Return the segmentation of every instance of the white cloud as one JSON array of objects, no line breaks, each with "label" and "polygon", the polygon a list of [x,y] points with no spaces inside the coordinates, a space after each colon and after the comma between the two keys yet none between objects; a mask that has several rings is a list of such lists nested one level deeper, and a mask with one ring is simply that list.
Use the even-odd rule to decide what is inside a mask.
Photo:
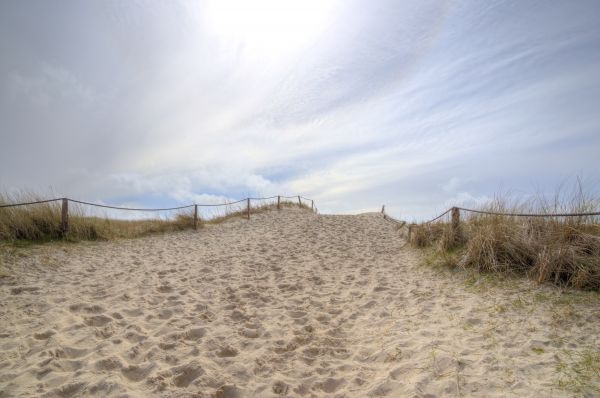
[{"label": "white cloud", "polygon": [[461,179],[456,177],[451,177],[447,182],[443,184],[442,189],[447,192],[450,193],[454,192],[460,187],[461,183]]},{"label": "white cloud", "polygon": [[600,173],[594,154],[599,151],[597,107],[600,94],[600,59],[594,39],[600,30],[582,5],[551,2],[534,13],[509,12],[509,7],[469,1],[454,4],[438,0],[381,3],[379,7],[361,2],[299,2],[300,10],[286,9],[282,2],[260,1],[261,7],[234,2],[110,3],[75,5],[70,11],[80,18],[66,18],[59,5],[38,13],[23,13],[37,22],[25,23],[9,12],[0,15],[0,51],[11,56],[0,59],[0,132],[0,185],[23,186],[44,191],[48,186],[83,199],[115,200],[161,196],[171,202],[233,199],[247,195],[300,194],[314,197],[322,211],[351,212],[388,205],[391,213],[424,218],[447,203],[481,203],[502,183],[522,190],[538,178],[548,185],[575,173]]},{"label": "white cloud", "polygon": [[56,101],[62,101],[79,107],[91,104],[95,99],[92,90],[84,85],[72,72],[59,66],[42,63],[39,68],[39,72],[35,75],[26,75],[15,71],[9,78],[10,84],[9,90],[13,100],[18,101],[23,97],[34,105],[47,107]]}]

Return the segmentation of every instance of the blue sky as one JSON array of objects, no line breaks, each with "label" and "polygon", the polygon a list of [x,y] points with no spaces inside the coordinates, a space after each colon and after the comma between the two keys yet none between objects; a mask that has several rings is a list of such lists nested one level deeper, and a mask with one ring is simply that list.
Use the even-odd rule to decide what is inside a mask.
[{"label": "blue sky", "polygon": [[598,191],[600,176],[600,4],[596,1],[316,1],[136,1],[2,1],[0,7],[0,185],[6,190],[27,189],[110,203],[165,205],[243,197],[249,195],[300,194],[314,198],[322,212],[345,213],[376,210],[384,202],[391,213],[408,219],[428,217],[451,204],[471,204],[484,201],[503,189],[521,196],[538,191],[551,193],[561,184],[581,177],[589,190]]}]

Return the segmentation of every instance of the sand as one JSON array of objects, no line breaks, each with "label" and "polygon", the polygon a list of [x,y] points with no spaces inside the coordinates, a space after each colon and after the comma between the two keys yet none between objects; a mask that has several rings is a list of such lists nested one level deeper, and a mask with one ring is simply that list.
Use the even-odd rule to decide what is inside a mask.
[{"label": "sand", "polygon": [[[577,360],[600,345],[600,320],[597,293],[561,293],[559,289],[519,279],[496,282],[491,278],[474,278],[464,271],[448,271],[423,264],[423,253],[407,246],[393,225],[375,213],[347,216],[320,216],[304,210],[291,209],[257,214],[250,221],[238,219],[192,231],[110,242],[45,245],[4,254],[4,268],[9,277],[0,278],[0,397],[78,396],[147,397],[250,397],[295,396],[303,397],[572,396]],[[582,393],[595,394],[586,386]]]}]

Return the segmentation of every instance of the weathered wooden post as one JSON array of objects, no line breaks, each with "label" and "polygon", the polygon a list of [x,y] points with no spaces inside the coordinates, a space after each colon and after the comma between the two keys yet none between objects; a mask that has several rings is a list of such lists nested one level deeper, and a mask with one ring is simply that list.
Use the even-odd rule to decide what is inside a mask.
[{"label": "weathered wooden post", "polygon": [[314,200],[311,200],[311,209],[314,213]]},{"label": "weathered wooden post", "polygon": [[194,230],[197,230],[198,218],[198,206],[196,203],[194,206]]},{"label": "weathered wooden post", "polygon": [[411,241],[412,231],[413,224],[409,224],[408,229],[408,243],[412,242]]},{"label": "weathered wooden post", "polygon": [[301,199],[300,195],[298,195],[298,199],[299,207],[301,207]]},{"label": "weathered wooden post", "polygon": [[279,210],[281,209],[280,202],[280,197],[281,199],[280,195],[278,195],[277,200],[277,209]]},{"label": "weathered wooden post", "polygon": [[381,213],[384,214],[385,214],[385,205],[382,205],[382,208]]},{"label": "weathered wooden post", "polygon": [[250,198],[247,198],[247,219],[250,219]]},{"label": "weathered wooden post", "polygon": [[62,202],[61,224],[61,232],[63,236],[66,236],[69,231],[69,227],[68,206],[68,199],[63,197]]},{"label": "weathered wooden post", "polygon": [[460,220],[460,212],[459,208],[455,207],[454,206],[451,210],[451,225],[453,234],[456,234],[453,236],[458,236]]}]

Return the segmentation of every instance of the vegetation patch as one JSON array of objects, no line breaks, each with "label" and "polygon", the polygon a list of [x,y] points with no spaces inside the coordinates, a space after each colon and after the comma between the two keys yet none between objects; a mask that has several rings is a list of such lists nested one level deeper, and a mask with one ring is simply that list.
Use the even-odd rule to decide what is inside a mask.
[{"label": "vegetation patch", "polygon": [[[554,217],[520,217],[471,213],[462,211],[462,220],[457,229],[448,221],[412,226],[411,245],[422,248],[432,248],[435,252],[435,263],[454,268],[474,269],[486,273],[497,273],[525,275],[541,283],[550,282],[558,285],[583,289],[600,290],[600,218],[596,216]],[[524,203],[514,203],[499,198],[479,210],[499,213],[526,213],[545,214],[568,213],[586,213],[598,211],[600,201],[588,197],[580,189],[563,201],[559,194],[552,202],[540,198]]]},{"label": "vegetation patch", "polygon": [[[18,247],[25,247],[35,244],[58,241],[104,240],[141,237],[153,234],[178,231],[194,228],[194,217],[193,208],[184,209],[167,218],[161,218],[130,220],[86,215],[83,207],[70,202],[69,209],[69,229],[67,234],[63,233],[61,226],[61,201],[56,201],[31,205],[0,208],[0,241]],[[226,210],[224,215],[208,220],[198,219],[198,226],[205,224],[217,224],[238,217],[245,217],[249,214],[246,209],[234,211]],[[33,202],[43,200],[36,195],[29,193],[22,193],[16,196],[0,195],[0,205],[16,203]],[[250,214],[255,214],[278,208],[274,203],[250,208]],[[298,207],[311,210],[309,206],[290,201],[281,201],[280,208]]]},{"label": "vegetation patch", "polygon": [[564,350],[558,355],[559,361],[556,368],[559,376],[558,383],[559,387],[563,389],[587,396],[594,396],[600,393],[600,349],[596,348],[579,351]]}]

